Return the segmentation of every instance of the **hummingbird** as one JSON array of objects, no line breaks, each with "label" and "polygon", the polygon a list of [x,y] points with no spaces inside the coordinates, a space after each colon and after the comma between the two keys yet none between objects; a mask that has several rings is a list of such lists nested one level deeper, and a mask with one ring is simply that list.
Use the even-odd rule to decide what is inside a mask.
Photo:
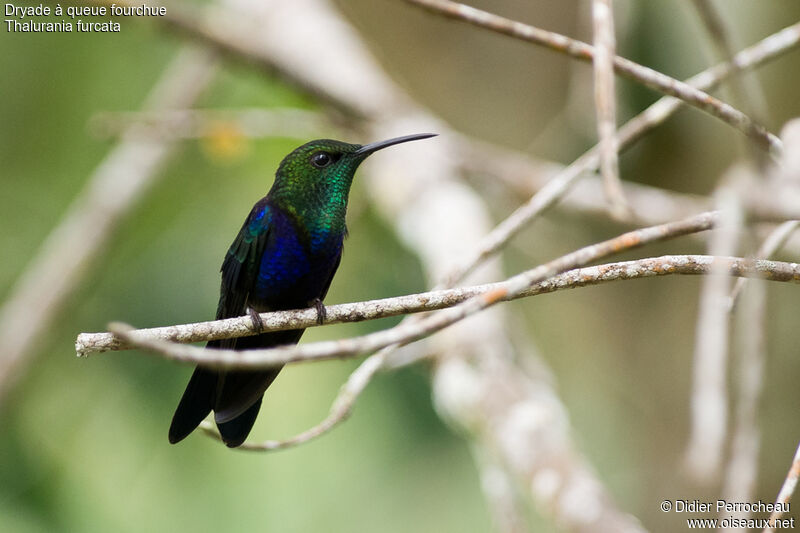
[{"label": "hummingbird", "polygon": [[[273,185],[265,197],[256,202],[228,251],[221,266],[221,287],[216,319],[221,319],[249,315],[258,331],[264,327],[258,313],[272,311],[316,307],[320,324],[324,319],[325,309],[322,303],[341,260],[344,239],[347,235],[345,216],[351,185],[357,168],[370,154],[393,145],[432,137],[436,134],[425,133],[404,136],[362,145],[327,139],[313,140],[297,148],[284,158],[278,167]],[[258,370],[218,370],[196,366],[176,410],[169,431],[169,442],[175,444],[188,436],[212,410],[222,440],[229,447],[237,447],[243,443],[254,425],[265,392],[282,368]],[[210,341],[206,347],[241,350],[256,349],[298,343],[304,329],[260,333],[254,336]]]}]

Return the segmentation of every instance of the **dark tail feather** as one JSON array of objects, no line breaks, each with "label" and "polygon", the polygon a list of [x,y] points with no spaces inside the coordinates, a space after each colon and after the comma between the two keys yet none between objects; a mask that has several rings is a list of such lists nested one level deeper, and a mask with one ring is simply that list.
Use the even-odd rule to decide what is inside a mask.
[{"label": "dark tail feather", "polygon": [[[169,441],[174,444],[188,436],[213,409],[215,413],[215,420],[223,440],[229,447],[236,447],[243,443],[253,426],[261,404],[263,394],[279,373],[281,368],[257,371],[244,371],[240,370],[216,371],[197,367],[192,376],[174,415],[169,432]],[[297,343],[304,330],[290,330],[264,334],[225,341],[210,341],[206,347],[213,348],[220,347],[240,349],[249,349]]]},{"label": "dark tail feather", "polygon": [[228,371],[221,375],[218,380],[215,401],[213,408],[217,424],[224,423],[240,417],[255,403],[261,400],[265,392],[275,379],[281,369],[278,368],[260,371]]},{"label": "dark tail feather", "polygon": [[240,446],[246,439],[254,424],[262,402],[262,398],[258,398],[258,400],[237,417],[222,423],[216,423],[223,441],[228,447],[232,448]]},{"label": "dark tail feather", "polygon": [[213,409],[217,387],[218,375],[215,371],[197,367],[191,377],[173,417],[169,432],[169,442],[174,444],[182,440],[192,432],[209,413]]}]

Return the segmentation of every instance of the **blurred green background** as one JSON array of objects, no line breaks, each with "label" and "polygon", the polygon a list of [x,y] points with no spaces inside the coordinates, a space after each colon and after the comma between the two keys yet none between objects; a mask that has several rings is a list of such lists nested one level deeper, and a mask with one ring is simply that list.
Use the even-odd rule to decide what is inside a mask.
[{"label": "blurred green background", "polygon": [[[77,360],[72,346],[79,331],[101,331],[109,320],[122,320],[143,327],[211,319],[216,307],[221,259],[252,203],[266,193],[279,160],[304,139],[241,140],[243,150],[224,156],[200,142],[185,142],[156,185],[126,219],[41,344],[30,369],[0,408],[0,530],[17,532],[86,531],[487,531],[491,526],[467,444],[443,424],[432,409],[426,369],[420,366],[379,376],[361,398],[351,419],[323,438],[294,449],[262,455],[232,451],[197,433],[178,446],[167,445],[166,429],[191,369],[132,351]],[[552,367],[575,429],[575,438],[620,504],[656,532],[680,527],[679,516],[661,514],[656,504],[666,498],[714,498],[719,491],[695,487],[677,472],[686,438],[698,279],[666,278],[576,290],[509,304]],[[153,26],[128,20],[119,34],[0,33],[0,250],[0,300],[7,296],[15,280],[113,143],[90,135],[86,124],[97,111],[135,111],[180,44],[179,38]],[[396,0],[338,0],[337,5],[363,35],[388,72],[416,98],[462,132],[567,163],[594,142],[589,67],[532,46],[433,17]],[[763,433],[758,496],[765,501],[774,499],[799,438],[798,287],[776,283],[769,290],[769,356],[760,419]],[[683,111],[621,159],[623,178],[681,191],[707,194],[738,154],[738,136],[720,123],[693,110]],[[418,292],[426,287],[419,263],[371,208],[362,187],[363,173],[354,185],[348,222],[351,233],[342,265],[326,302],[335,303]],[[706,40],[688,2],[616,2],[620,54],[680,78],[707,65]],[[284,371],[269,392],[253,434],[256,439],[288,437],[322,420],[337,390],[357,361],[292,366]],[[505,257],[508,274],[618,232],[621,227],[557,210],[518,237]],[[198,106],[204,108],[315,106],[276,80],[239,66],[225,65]],[[474,2],[476,6],[589,40],[588,2]],[[758,71],[768,105],[767,126],[773,131],[799,112],[800,55],[795,51]],[[763,2],[725,1],[740,44],[748,44],[800,18],[800,5],[794,0]],[[655,94],[623,80],[619,84],[621,121],[656,99]],[[395,320],[308,330],[303,341],[345,337],[385,327]],[[635,255],[701,252],[700,244],[682,240]],[[498,220],[522,200],[507,197],[491,206]]]}]

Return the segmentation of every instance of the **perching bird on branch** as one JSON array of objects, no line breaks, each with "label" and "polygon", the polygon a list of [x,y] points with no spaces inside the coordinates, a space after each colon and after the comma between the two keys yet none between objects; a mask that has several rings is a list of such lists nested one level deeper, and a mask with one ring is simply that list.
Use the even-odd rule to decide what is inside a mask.
[{"label": "perching bird on branch", "polygon": [[[435,134],[416,134],[360,146],[333,140],[315,140],[301,146],[285,157],[279,166],[274,183],[267,195],[255,204],[227,253],[221,268],[222,276],[221,291],[216,318],[221,319],[251,314],[256,328],[263,326],[257,313],[317,306],[320,322],[325,315],[322,303],[341,259],[343,241],[347,233],[345,217],[350,188],[356,169],[371,153],[396,144],[431,137]],[[257,371],[213,370],[197,366],[175,412],[169,431],[169,441],[174,444],[188,436],[212,410],[222,439],[230,447],[240,446],[249,434],[257,416],[264,393],[279,373],[280,368]],[[263,333],[252,336],[208,342],[207,347],[243,350],[298,343],[304,329]]]}]

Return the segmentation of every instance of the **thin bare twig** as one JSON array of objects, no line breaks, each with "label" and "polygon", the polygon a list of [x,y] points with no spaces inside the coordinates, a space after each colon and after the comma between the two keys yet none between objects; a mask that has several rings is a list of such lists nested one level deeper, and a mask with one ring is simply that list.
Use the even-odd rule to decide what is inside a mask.
[{"label": "thin bare twig", "polygon": [[618,151],[616,134],[616,111],[615,80],[613,68],[613,59],[616,54],[612,0],[593,0],[594,41],[595,53],[593,62],[595,105],[596,109],[599,153],[601,174],[603,178],[605,195],[609,204],[610,212],[614,218],[624,220],[631,210],[624,194],[619,174]]},{"label": "thin bare twig", "polygon": [[[581,176],[588,172],[597,170],[599,163],[598,148],[596,145],[561,171],[524,204],[518,208],[482,239],[478,246],[454,266],[437,287],[451,287],[504,246],[509,240],[538,216],[557,202]],[[739,69],[751,68],[767,60],[775,58],[800,44],[800,22],[779,31],[737,54],[732,63],[722,63],[690,78],[686,83],[707,90],[713,88],[731,73],[734,65]],[[676,112],[683,103],[679,98],[663,97],[620,128],[617,133],[618,150],[623,150]]]},{"label": "thin bare twig", "polygon": [[[744,502],[754,501],[758,469],[758,457],[760,446],[760,434],[758,424],[758,406],[762,391],[766,353],[765,317],[766,307],[766,287],[762,284],[751,284],[743,297],[743,304],[735,316],[736,324],[734,332],[737,374],[736,385],[737,399],[733,422],[730,455],[725,471],[725,477],[722,489],[723,498],[727,501]],[[744,519],[749,518],[751,513],[746,509],[736,509],[733,514],[734,518]],[[726,531],[741,530],[737,527],[724,529]],[[727,514],[719,518],[728,518]]]},{"label": "thin bare twig", "polygon": [[[137,126],[132,126],[119,143],[96,169],[58,224],[47,237],[38,253],[25,268],[0,311],[0,400],[8,389],[37,339],[41,338],[68,297],[84,276],[96,254],[108,240],[120,220],[153,183],[176,143],[139,136]],[[172,62],[147,98],[143,108],[156,111],[189,107],[196,101],[213,76],[215,64],[208,52],[185,48]]]},{"label": "thin bare twig", "polygon": [[[758,457],[760,446],[760,437],[757,412],[763,384],[766,353],[766,287],[762,284],[752,284],[742,293],[743,285],[739,279],[729,295],[727,310],[736,320],[735,336],[738,356],[735,360],[737,370],[736,377],[737,398],[729,459],[726,470],[722,494],[727,501],[753,501],[757,483]],[[797,182],[790,169],[789,154],[796,151],[798,146],[785,129],[781,134],[786,148],[783,164],[763,173],[766,181],[776,182],[789,187],[795,186]],[[799,221],[789,221],[780,225],[771,232],[756,252],[756,257],[770,257],[785,243],[798,226]],[[745,519],[751,516],[749,509],[736,509],[732,518]],[[739,294],[743,294],[741,307],[735,308]],[[755,179],[750,178],[749,189],[755,186]],[[743,84],[737,88],[743,96],[745,89]],[[733,527],[724,531],[734,531]],[[734,308],[738,312],[733,315]]]},{"label": "thin bare twig", "polygon": [[[731,278],[721,275],[710,277],[704,282],[698,323],[693,386],[690,437],[686,455],[686,462],[689,472],[700,481],[709,482],[716,476],[722,463],[722,454],[727,432],[728,395],[727,390],[727,371],[730,313],[742,284],[734,286]],[[740,368],[740,373],[745,373],[748,381],[741,383],[739,389],[741,394],[737,411],[737,428],[726,483],[728,493],[743,492],[748,484],[745,478],[754,476],[758,436],[753,415],[761,386],[751,380],[761,376],[760,365],[763,333],[759,332],[762,322],[753,309],[744,309],[739,313],[749,317],[751,323],[745,323],[738,333],[743,335],[741,361],[746,368]],[[794,189],[791,180],[781,179],[784,169],[780,167],[772,170],[773,180],[762,180],[758,187],[754,186],[754,171],[738,166],[729,172],[717,194],[722,212],[729,222],[721,224],[712,236],[708,252],[713,255],[731,255],[735,253],[742,222],[742,201],[753,192],[764,188],[764,184],[783,195]],[[788,222],[778,227],[762,245],[758,253],[771,252],[786,239],[797,224]],[[756,297],[750,297],[751,305],[763,312],[764,304]],[[748,485],[756,483],[753,478]]]},{"label": "thin bare twig", "polygon": [[[726,372],[729,348],[729,318],[727,302],[733,279],[720,267],[718,271],[704,280],[701,290],[695,340],[690,435],[686,453],[686,465],[689,473],[699,481],[708,482],[718,474],[722,459],[722,451],[727,432],[728,404]],[[738,169],[732,169],[725,179],[726,183],[717,189],[716,202],[721,214],[720,224],[712,231],[708,245],[709,254],[721,256],[734,255],[737,247],[740,230],[744,222],[744,216],[738,193]]]},{"label": "thin bare twig", "polygon": [[[697,88],[624,58],[615,55],[614,60],[614,68],[617,73],[624,75],[652,89],[677,98],[720,119],[746,135],[762,148],[777,156],[783,151],[780,139],[740,111]],[[546,47],[584,61],[594,60],[595,50],[591,45],[554,32],[548,31],[449,0],[406,0],[406,2],[417,5],[432,12],[515,38]]]},{"label": "thin bare twig", "polygon": [[[714,61],[727,61],[733,57],[736,49],[730,25],[726,23],[722,12],[716,8],[712,0],[692,0],[693,5],[710,38]],[[765,101],[762,89],[755,78],[742,76],[733,76],[731,80],[730,85],[732,95],[731,99],[734,105],[742,106],[743,111],[753,115],[756,119],[765,117]]]},{"label": "thin bare twig", "polygon": [[[784,513],[788,511],[790,503],[800,475],[800,444],[798,446],[791,465],[777,497],[775,502],[777,509],[771,513],[769,520],[769,526],[764,529],[764,533],[772,533],[778,521]],[[794,518],[792,518],[791,526],[787,523],[782,527],[794,527]]]},{"label": "thin bare twig", "polygon": [[[553,163],[542,162],[516,151],[481,142],[464,139],[462,169],[468,175],[474,175],[474,181],[480,186],[491,185],[500,181],[508,188],[508,192],[515,196],[529,198],[547,185],[549,181],[566,167]],[[711,209],[711,200],[704,196],[676,192],[670,190],[628,181],[621,181],[625,195],[632,209],[628,222],[636,226],[648,226],[682,218]],[[604,185],[601,178],[589,168],[577,182],[559,199],[558,208],[564,211],[589,214],[593,216],[608,217],[608,208],[604,198]]]},{"label": "thin bare twig", "polygon": [[730,58],[735,48],[734,48],[728,31],[720,13],[715,8],[711,0],[691,0],[691,2],[697,12],[709,35],[715,51],[715,60],[724,60]]},{"label": "thin bare twig", "polygon": [[[788,187],[795,187],[800,181],[800,120],[795,119],[787,123],[781,131],[781,137],[786,147],[782,164],[772,169],[772,181],[780,184],[784,184]],[[781,224],[770,233],[760,246],[755,255],[759,258],[769,258],[782,248],[800,225],[800,221],[788,221]],[[735,307],[738,295],[744,286],[743,279],[736,282],[730,295],[729,306],[731,310]]]},{"label": "thin bare twig", "polygon": [[[333,403],[326,418],[321,422],[311,428],[285,440],[269,440],[255,443],[246,442],[237,449],[251,451],[269,451],[282,449],[295,446],[309,441],[323,435],[348,418],[354,406],[356,400],[369,383],[374,375],[382,368],[383,360],[373,356],[363,361],[341,388],[339,393]],[[208,421],[204,421],[200,426],[204,433],[221,441],[219,434],[214,425]]]}]

